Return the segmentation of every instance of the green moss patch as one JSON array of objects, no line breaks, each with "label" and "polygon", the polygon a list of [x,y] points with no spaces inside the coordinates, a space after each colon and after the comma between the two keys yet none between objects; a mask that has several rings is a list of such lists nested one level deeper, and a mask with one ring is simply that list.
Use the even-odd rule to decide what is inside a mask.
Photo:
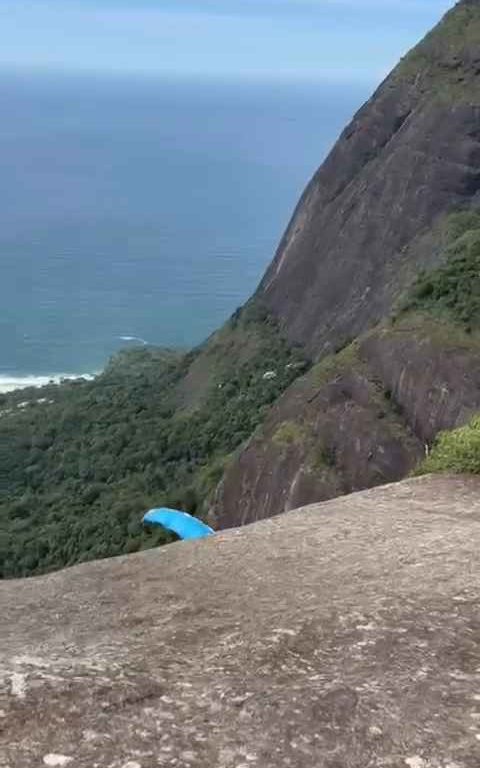
[{"label": "green moss patch", "polygon": [[274,443],[281,446],[298,445],[304,444],[308,437],[306,428],[302,425],[293,421],[285,421],[277,429],[272,438]]},{"label": "green moss patch", "polygon": [[464,1],[449,11],[438,25],[425,37],[423,41],[404,57],[393,74],[394,80],[407,82],[414,86],[418,93],[425,93],[433,98],[447,102],[470,101],[480,95],[480,86],[475,67],[470,66],[472,50],[476,49],[480,41],[480,7],[477,3]]},{"label": "green moss patch", "polygon": [[446,242],[442,265],[434,270],[420,272],[401,306],[399,314],[422,311],[456,323],[469,333],[480,328],[480,216],[478,212],[469,211],[454,214],[448,217],[445,222]]},{"label": "green moss patch", "polygon": [[467,425],[457,429],[440,433],[429,456],[421,465],[416,474],[436,473],[447,472],[480,474],[480,416],[476,416]]}]

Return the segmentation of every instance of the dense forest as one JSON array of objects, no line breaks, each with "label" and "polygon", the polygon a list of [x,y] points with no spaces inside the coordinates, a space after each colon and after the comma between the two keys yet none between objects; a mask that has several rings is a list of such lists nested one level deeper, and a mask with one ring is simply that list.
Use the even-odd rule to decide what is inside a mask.
[{"label": "dense forest", "polygon": [[0,397],[0,573],[4,578],[41,572],[84,560],[149,548],[171,539],[159,529],[145,530],[141,523],[142,513],[152,506],[173,506],[205,518],[208,513],[208,502],[232,453],[253,433],[269,406],[307,365],[300,349],[288,347],[271,318],[252,302],[236,313],[225,327],[199,348],[186,354],[152,348],[140,348],[121,353],[111,360],[104,373],[92,381],[78,381],[19,391]]},{"label": "dense forest", "polygon": [[468,333],[479,329],[480,325],[480,215],[476,210],[455,212],[449,215],[442,224],[443,256],[441,265],[433,270],[420,272],[401,305],[401,313],[412,311],[423,311],[447,320],[463,327]]},{"label": "dense forest", "polygon": [[[153,506],[174,506],[206,519],[209,515],[210,501],[229,461],[264,420],[266,412],[288,386],[310,366],[300,347],[288,345],[275,322],[255,298],[235,313],[226,325],[198,348],[188,353],[145,347],[118,353],[94,381],[72,381],[0,395],[0,576],[7,577],[35,574],[85,560],[149,548],[173,540],[160,529],[145,529],[141,523],[142,514]],[[438,316],[453,334],[456,327],[477,336],[480,325],[480,213],[461,212],[449,216],[442,225],[443,256],[439,267],[420,273],[400,301],[391,322],[408,313]],[[479,424],[477,419],[462,430],[441,436],[422,471],[478,471]]]}]

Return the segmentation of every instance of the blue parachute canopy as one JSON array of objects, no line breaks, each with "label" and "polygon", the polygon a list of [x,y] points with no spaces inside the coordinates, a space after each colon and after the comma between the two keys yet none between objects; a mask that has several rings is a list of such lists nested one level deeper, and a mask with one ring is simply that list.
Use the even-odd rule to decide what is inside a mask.
[{"label": "blue parachute canopy", "polygon": [[144,515],[143,522],[162,526],[166,529],[176,534],[182,539],[196,539],[205,537],[213,534],[214,530],[198,519],[184,512],[166,508],[159,508],[151,510]]}]

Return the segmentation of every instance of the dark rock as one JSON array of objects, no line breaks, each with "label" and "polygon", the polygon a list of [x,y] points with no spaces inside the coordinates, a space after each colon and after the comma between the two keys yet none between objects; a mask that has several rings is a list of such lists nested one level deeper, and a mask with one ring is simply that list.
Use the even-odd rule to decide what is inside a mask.
[{"label": "dark rock", "polygon": [[[474,2],[470,16],[464,18],[465,2],[461,4],[390,76],[354,118],[304,192],[276,254],[260,285],[257,296],[279,320],[289,340],[302,343],[315,358],[329,352],[347,339],[356,337],[389,313],[394,299],[405,286],[405,258],[414,264],[416,271],[424,265],[424,254],[407,248],[441,216],[455,207],[470,204],[480,189],[480,82],[473,63],[473,50],[477,59],[480,40],[480,5]],[[464,76],[468,85],[456,92],[444,72],[453,64]],[[449,32],[453,22],[464,25],[464,35],[451,42]],[[466,40],[479,25],[476,46]],[[437,80],[432,80],[431,70],[439,72]]]},{"label": "dark rock", "polygon": [[480,411],[480,346],[476,344],[462,346],[446,339],[440,340],[431,334],[400,327],[369,335],[361,345],[362,354],[373,365],[395,401],[401,408],[405,419],[421,441],[431,443],[439,431],[455,428],[464,424]]},{"label": "dark rock", "polygon": [[[297,506],[403,477],[412,468],[440,430],[458,427],[480,410],[479,343],[467,343],[453,323],[439,339],[434,322],[413,320],[412,325],[371,331],[391,315],[394,306],[422,268],[431,269],[443,263],[442,228],[448,214],[459,208],[478,207],[480,183],[480,79],[477,72],[480,46],[480,2],[460,2],[436,29],[403,60],[351,122],[304,192],[277,252],[258,289],[257,299],[275,315],[288,339],[302,344],[314,359],[321,360],[355,339],[359,339],[359,355],[341,376],[324,382],[314,396],[313,373],[293,385],[280,399],[263,425],[229,468],[216,496],[215,513],[220,526],[234,525],[269,516]],[[285,420],[306,426],[306,437],[282,447],[272,438]],[[325,447],[333,459],[327,468],[311,462],[312,443]],[[391,396],[381,407],[376,388]],[[392,410],[397,418],[393,431]]]},{"label": "dark rock", "polygon": [[403,419],[393,411],[382,388],[355,355],[336,372],[319,381],[322,367],[314,369],[291,386],[274,406],[262,427],[227,470],[216,495],[214,524],[221,528],[237,526],[275,515],[315,501],[320,501],[357,490],[401,479],[412,469],[424,454],[424,444],[411,432]]},{"label": "dark rock", "polygon": [[272,408],[261,430],[256,433],[228,468],[217,492],[214,507],[215,524],[223,528],[236,526],[281,513],[302,505],[401,479],[417,466],[438,432],[465,424],[480,408],[480,341],[438,321],[424,317],[408,317],[403,322],[379,328],[360,338],[355,347],[320,364],[294,383]]}]

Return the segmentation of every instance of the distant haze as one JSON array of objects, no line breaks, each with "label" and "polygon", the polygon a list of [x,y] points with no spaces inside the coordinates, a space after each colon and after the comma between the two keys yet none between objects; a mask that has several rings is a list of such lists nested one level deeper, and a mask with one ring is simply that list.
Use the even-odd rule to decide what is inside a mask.
[{"label": "distant haze", "polygon": [[77,72],[163,74],[189,76],[294,78],[344,81],[380,79],[395,63],[454,3],[449,0],[2,0],[0,7],[0,68],[45,69]]}]

